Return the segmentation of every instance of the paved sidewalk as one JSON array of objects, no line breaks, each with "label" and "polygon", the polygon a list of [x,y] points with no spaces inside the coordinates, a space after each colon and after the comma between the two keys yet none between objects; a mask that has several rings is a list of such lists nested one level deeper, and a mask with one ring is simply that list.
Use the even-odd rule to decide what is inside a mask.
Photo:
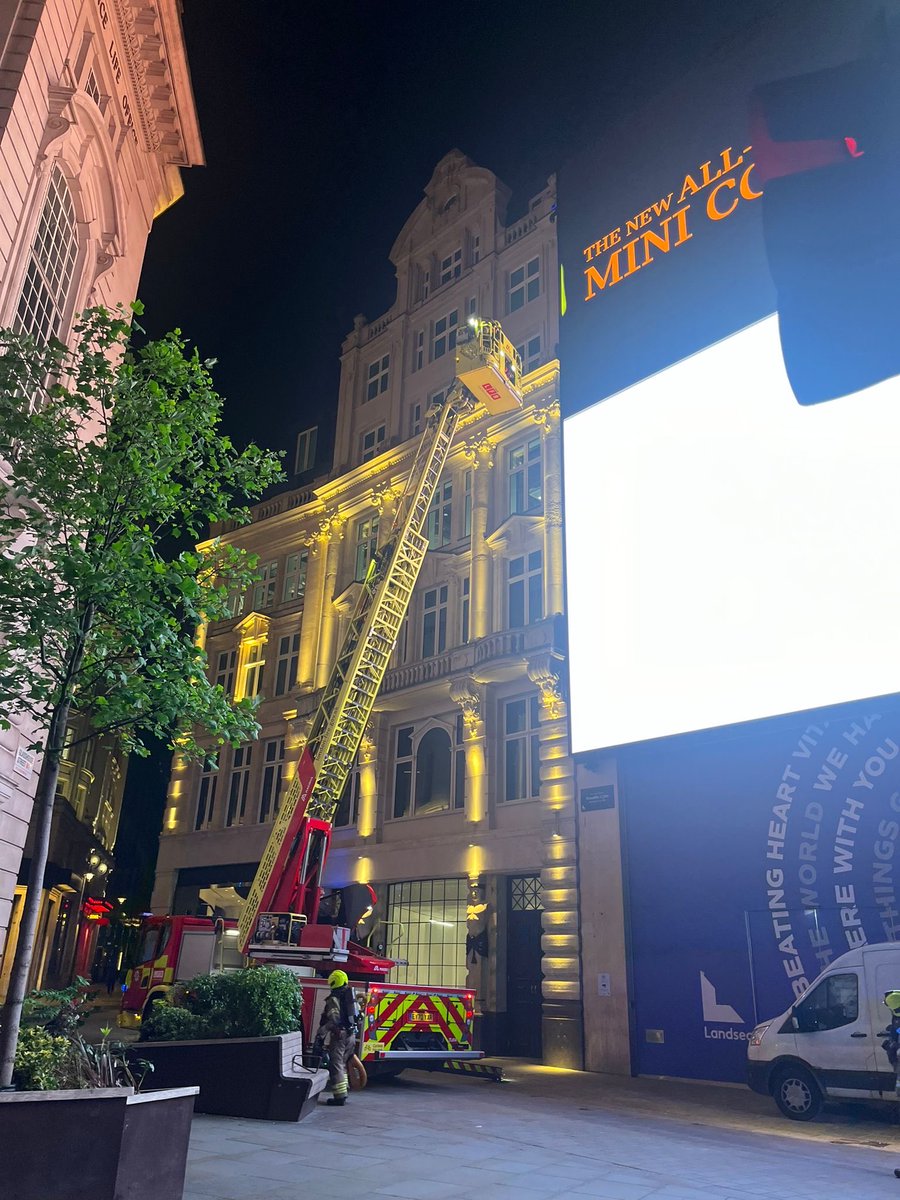
[{"label": "paved sidewalk", "polygon": [[892,1168],[900,1163],[900,1137],[891,1113],[837,1112],[821,1124],[798,1126],[770,1113],[765,1100],[744,1091],[647,1080],[621,1080],[520,1065],[511,1066],[511,1081],[504,1085],[412,1073],[391,1085],[372,1086],[341,1109],[321,1108],[299,1126],[206,1117],[194,1119],[185,1200],[353,1200],[365,1197],[401,1197],[413,1200],[552,1200],[563,1197],[596,1197],[606,1200],[869,1200],[900,1196]]}]

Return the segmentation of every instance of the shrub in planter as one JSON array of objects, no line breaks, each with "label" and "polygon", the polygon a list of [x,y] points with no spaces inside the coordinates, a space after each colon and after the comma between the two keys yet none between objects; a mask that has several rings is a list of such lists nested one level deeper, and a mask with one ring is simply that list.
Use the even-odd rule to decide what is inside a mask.
[{"label": "shrub in planter", "polygon": [[170,1004],[156,1004],[142,1028],[141,1040],[193,1040],[268,1037],[295,1032],[301,1028],[302,995],[296,979],[290,972],[278,967],[260,967],[232,972],[198,976],[174,992]]},{"label": "shrub in planter", "polygon": [[68,1038],[55,1035],[40,1026],[27,1026],[21,1030],[16,1050],[13,1079],[16,1089],[24,1091],[38,1091],[64,1089],[79,1086],[76,1081],[72,1060],[72,1045]]}]

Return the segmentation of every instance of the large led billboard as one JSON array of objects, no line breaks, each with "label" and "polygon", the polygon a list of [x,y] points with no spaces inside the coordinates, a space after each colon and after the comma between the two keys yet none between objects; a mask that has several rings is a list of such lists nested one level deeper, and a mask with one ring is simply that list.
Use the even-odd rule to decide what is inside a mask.
[{"label": "large led billboard", "polygon": [[560,251],[564,294],[561,339],[572,741],[577,753],[900,691],[900,236],[892,216],[900,190],[900,74],[893,4],[799,1],[774,7],[676,89],[599,134],[595,145],[560,175]]}]

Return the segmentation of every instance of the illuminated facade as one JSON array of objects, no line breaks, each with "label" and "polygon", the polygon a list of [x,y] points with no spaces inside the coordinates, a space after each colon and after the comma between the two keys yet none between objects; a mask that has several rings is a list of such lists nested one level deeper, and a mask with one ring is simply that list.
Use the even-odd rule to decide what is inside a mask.
[{"label": "illuminated facade", "polygon": [[[181,168],[202,162],[202,152],[176,0],[90,0],[78,5],[61,0],[36,0],[0,6],[0,323],[42,337],[67,338],[75,315],[89,304],[126,304],[135,297],[149,231],[155,217],[182,195]],[[58,982],[90,961],[89,926],[82,922],[81,898],[100,893],[116,836],[124,777],[124,762],[113,746],[92,741],[72,749],[62,766],[33,972],[34,984]],[[34,732],[21,720],[0,733],[0,998],[5,991],[24,897],[23,881],[29,852],[26,838],[40,762],[28,750]]]},{"label": "illuminated facade", "polygon": [[245,597],[235,597],[234,618],[203,631],[212,677],[235,695],[261,695],[259,741],[221,753],[217,769],[174,763],[161,841],[153,910],[194,912],[210,899],[227,911],[230,891],[251,881],[280,794],[292,772],[354,603],[354,587],[388,530],[431,401],[453,382],[457,331],[471,314],[499,319],[523,357],[525,406],[520,414],[464,420],[425,529],[431,547],[337,820],[326,883],[371,882],[380,896],[370,941],[410,965],[394,969],[395,979],[477,988],[483,1046],[493,1051],[537,1055],[559,1065],[580,1065],[580,1003],[572,770],[559,650],[563,593],[557,341],[558,277],[553,179],[518,220],[507,221],[508,192],[495,176],[454,151],[442,160],[390,252],[398,281],[395,304],[374,322],[359,316],[343,345],[333,470],[316,473],[311,430],[299,435],[291,487],[255,507],[253,523],[234,537],[258,555],[263,578]]}]

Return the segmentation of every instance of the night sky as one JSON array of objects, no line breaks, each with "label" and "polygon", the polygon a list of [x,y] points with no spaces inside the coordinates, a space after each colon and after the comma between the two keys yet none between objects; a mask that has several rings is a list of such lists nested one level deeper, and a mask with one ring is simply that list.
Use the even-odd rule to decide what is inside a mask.
[{"label": "night sky", "polygon": [[[218,364],[213,375],[226,401],[224,427],[237,441],[287,449],[290,433],[309,424],[333,424],[337,400],[339,348],[359,311],[374,319],[394,301],[394,274],[388,256],[392,243],[419,200],[438,160],[454,146],[498,175],[513,191],[510,213],[515,216],[571,154],[591,144],[591,131],[647,99],[781,0],[605,0],[463,4],[358,1],[315,4],[302,0],[184,0],[183,21],[207,164],[184,172],[185,196],[153,225],[139,293],[147,309],[142,322],[153,336],[177,326]],[[167,774],[156,756],[132,763],[117,854],[124,870],[151,880]]]}]

